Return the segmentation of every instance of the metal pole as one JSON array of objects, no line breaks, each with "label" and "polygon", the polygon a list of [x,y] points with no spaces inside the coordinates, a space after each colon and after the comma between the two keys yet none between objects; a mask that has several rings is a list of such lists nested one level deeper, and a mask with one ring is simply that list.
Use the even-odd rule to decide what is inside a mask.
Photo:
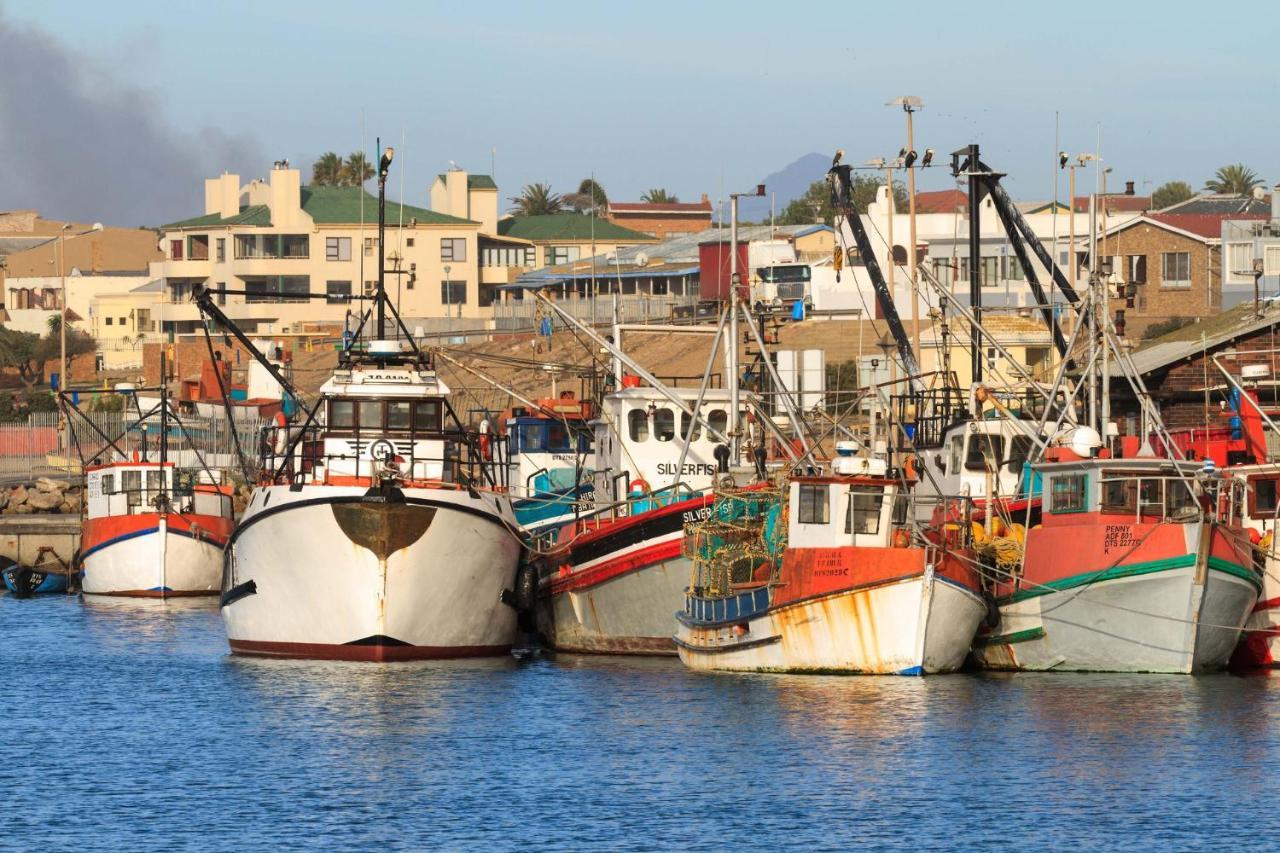
[{"label": "metal pole", "polygon": [[[60,288],[60,304],[59,325],[60,347],[58,389],[61,393],[67,388],[66,374],[67,364],[66,345],[67,297],[66,281],[64,235],[68,226],[64,225],[59,232],[58,244],[59,272],[61,281]],[[59,433],[59,450],[64,456],[67,449],[65,422]]]},{"label": "metal pole", "polygon": [[791,421],[794,432],[799,439],[807,455],[809,451],[809,445],[805,435],[803,419],[795,406],[795,400],[790,396],[796,389],[788,389],[784,386],[776,369],[768,357],[762,335],[744,305],[742,310],[749,330],[760,349],[764,365],[773,383],[779,390],[783,404]]},{"label": "metal pole", "polygon": [[[722,311],[711,346],[698,394],[694,407],[694,412],[701,412],[708,387],[718,348],[724,333],[727,318],[726,314]],[[696,419],[691,418],[688,429],[683,437],[683,442],[672,485],[672,494],[678,496],[678,488],[682,480],[683,468],[697,423]]]},{"label": "metal pole", "polygon": [[384,339],[385,311],[384,277],[385,273],[385,190],[389,161],[382,152],[379,138],[375,141],[379,152],[378,197],[378,236],[377,240],[378,262],[378,280],[376,296],[376,334],[379,339]]},{"label": "metal pole", "polygon": [[737,232],[738,194],[734,193],[731,197],[731,213],[730,236],[731,251],[730,266],[730,290],[728,348],[726,355],[726,370],[728,374],[730,397],[730,424],[728,433],[730,457],[734,464],[740,462],[740,428],[739,350],[738,303],[738,283],[740,274],[738,270],[738,237]]},{"label": "metal pole", "polygon": [[[917,271],[917,243],[915,162],[908,169],[909,229],[908,263],[912,294],[911,300],[913,321],[912,326],[913,348],[919,357],[921,350],[921,335],[920,304]],[[907,122],[907,152],[914,152],[913,133],[913,108],[908,104],[904,104]]]},{"label": "metal pole", "polygon": [[1078,266],[1075,245],[1076,234],[1075,223],[1076,219],[1075,202],[1077,164],[1070,164],[1069,169],[1069,251],[1068,268],[1069,280],[1072,288],[1076,290]]},{"label": "metal pole", "polygon": [[981,185],[978,173],[979,167],[979,146],[971,143],[968,147],[969,169],[968,185],[969,193],[968,205],[969,211],[969,258],[970,292],[973,330],[971,345],[971,383],[982,382],[982,356],[979,331],[982,319],[981,272],[982,268],[981,259],[980,204],[979,194]]}]

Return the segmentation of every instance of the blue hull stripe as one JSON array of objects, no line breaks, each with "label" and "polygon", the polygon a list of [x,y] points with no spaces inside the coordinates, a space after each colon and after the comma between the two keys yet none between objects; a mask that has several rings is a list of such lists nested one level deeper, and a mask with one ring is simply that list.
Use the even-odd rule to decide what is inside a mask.
[{"label": "blue hull stripe", "polygon": [[[80,558],[82,562],[91,555],[108,547],[127,540],[157,533],[160,527],[156,526],[135,531],[105,540],[81,554]],[[216,539],[210,536],[197,536],[190,532],[169,526],[167,530],[168,535],[180,536],[193,539],[201,539],[216,545],[218,544]]]}]

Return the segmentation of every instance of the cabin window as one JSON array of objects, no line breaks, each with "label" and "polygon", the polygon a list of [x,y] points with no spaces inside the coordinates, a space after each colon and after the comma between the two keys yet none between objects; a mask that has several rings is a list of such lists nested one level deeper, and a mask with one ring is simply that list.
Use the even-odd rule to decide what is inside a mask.
[{"label": "cabin window", "polygon": [[[687,413],[681,412],[681,438],[690,441],[697,441],[701,435],[701,421],[690,417]],[[692,423],[692,435],[690,438],[690,429]]]},{"label": "cabin window", "polygon": [[965,469],[972,471],[995,470],[1003,456],[1003,436],[983,433],[973,433],[970,438],[968,450],[965,461]]},{"label": "cabin window", "polygon": [[1030,456],[1035,444],[1032,438],[1028,436],[1016,436],[1010,439],[1009,448],[1009,454],[1007,464],[1007,469],[1012,472],[1020,472]]},{"label": "cabin window", "polygon": [[163,490],[163,475],[161,470],[149,470],[146,477],[147,489],[153,495]]},{"label": "cabin window", "polygon": [[131,507],[141,506],[141,497],[142,479],[140,470],[127,470],[122,472],[122,488],[127,494],[127,505]]},{"label": "cabin window", "polygon": [[950,445],[950,457],[947,472],[953,474],[959,473],[963,455],[964,436],[957,436],[952,438]]},{"label": "cabin window", "polygon": [[354,427],[354,402],[347,400],[334,400],[329,403],[329,427],[336,429],[350,429]]},{"label": "cabin window", "polygon": [[663,407],[657,409],[654,414],[654,433],[659,441],[671,441],[675,436],[675,422],[674,413],[670,408]]},{"label": "cabin window", "polygon": [[104,474],[101,478],[101,487],[103,495],[108,495],[114,493],[114,474]]},{"label": "cabin window", "polygon": [[441,430],[442,414],[442,408],[440,400],[425,400],[414,403],[414,430],[421,432],[437,432]]},{"label": "cabin window", "polygon": [[1253,504],[1250,514],[1255,517],[1266,515],[1275,515],[1277,503],[1277,479],[1258,479],[1253,481]]},{"label": "cabin window", "polygon": [[798,489],[798,521],[802,524],[827,524],[829,520],[828,489],[826,485],[819,485],[799,484]]},{"label": "cabin window", "polygon": [[547,449],[552,452],[572,452],[569,432],[563,422],[553,421],[547,423]]},{"label": "cabin window", "polygon": [[720,409],[712,409],[707,417],[707,421],[710,431],[723,435],[727,433],[728,421],[727,411]]},{"label": "cabin window", "polygon": [[628,413],[629,434],[631,442],[643,442],[648,440],[649,436],[649,426],[648,413],[642,409],[634,409]]},{"label": "cabin window", "polygon": [[884,495],[882,487],[870,486],[854,486],[850,488],[848,512],[846,518],[845,532],[855,534],[877,534],[879,530],[882,504]]},{"label": "cabin window", "polygon": [[1086,507],[1086,497],[1087,475],[1082,473],[1054,477],[1051,481],[1051,495],[1050,510],[1055,513],[1076,512],[1084,511]]},{"label": "cabin window", "polygon": [[388,429],[406,431],[410,429],[411,423],[411,403],[407,401],[388,401],[386,412]]},{"label": "cabin window", "polygon": [[[1166,516],[1172,518],[1184,518],[1198,513],[1199,507],[1196,499],[1186,484],[1180,481],[1168,480],[1165,487],[1166,495]],[[1275,481],[1270,481],[1272,493],[1272,503],[1274,507]]]},{"label": "cabin window", "polygon": [[542,452],[546,450],[544,439],[545,435],[543,425],[539,423],[523,425],[520,430],[520,447],[522,452]]},{"label": "cabin window", "polygon": [[358,405],[358,423],[361,430],[383,430],[383,405],[381,401],[360,401]]}]

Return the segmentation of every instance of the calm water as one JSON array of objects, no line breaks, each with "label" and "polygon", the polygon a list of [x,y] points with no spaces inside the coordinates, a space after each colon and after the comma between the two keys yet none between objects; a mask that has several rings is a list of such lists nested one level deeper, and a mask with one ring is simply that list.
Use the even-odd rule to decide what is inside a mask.
[{"label": "calm water", "polygon": [[384,666],[235,659],[228,655],[217,611],[206,601],[171,604],[50,597],[22,601],[0,595],[0,688],[8,718],[0,744],[0,782],[6,795],[0,845],[28,848],[366,848],[378,845],[462,848],[740,848],[885,846],[998,848],[1065,847],[1273,846],[1280,823],[1280,679],[1035,675],[910,679],[695,675],[675,661],[576,657]]}]

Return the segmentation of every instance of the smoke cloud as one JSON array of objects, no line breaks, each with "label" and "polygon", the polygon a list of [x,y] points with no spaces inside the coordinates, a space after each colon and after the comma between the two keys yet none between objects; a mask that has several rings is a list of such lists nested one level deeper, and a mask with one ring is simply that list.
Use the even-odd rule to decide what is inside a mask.
[{"label": "smoke cloud", "polygon": [[207,129],[186,133],[170,126],[155,96],[111,78],[108,72],[86,63],[49,35],[8,21],[0,10],[0,210],[32,208],[45,217],[123,226],[156,225],[203,213],[203,179],[229,170],[248,175],[262,170],[263,158],[253,141]]}]

